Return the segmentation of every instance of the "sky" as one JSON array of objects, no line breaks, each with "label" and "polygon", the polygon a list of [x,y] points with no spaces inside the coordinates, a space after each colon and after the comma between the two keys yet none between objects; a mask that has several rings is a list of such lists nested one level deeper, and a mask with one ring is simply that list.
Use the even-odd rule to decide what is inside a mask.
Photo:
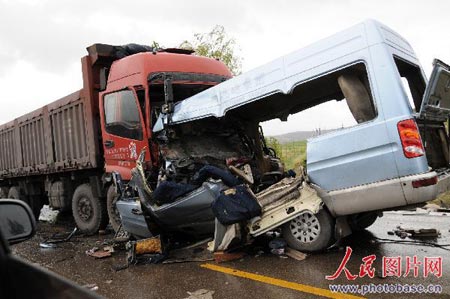
[{"label": "sky", "polygon": [[[185,1],[123,1],[111,0],[107,1],[21,0],[0,0],[0,89],[2,93],[0,100],[0,124],[40,107],[79,89],[82,85],[80,58],[86,54],[86,47],[94,43],[121,44],[134,43],[151,44],[154,40],[167,47],[177,46],[184,40],[192,39],[194,34],[208,32],[217,24],[224,26],[229,36],[235,38],[239,47],[238,53],[243,59],[244,72],[347,28],[368,18],[376,19],[386,24],[407,39],[415,50],[428,76],[433,58],[437,57],[450,64],[450,40],[447,36],[450,20],[448,16],[450,1],[435,0],[419,1],[382,0],[374,1],[366,0],[318,1],[288,0],[268,1],[264,0],[228,1],[197,0]],[[295,131],[333,128],[351,125],[351,116],[344,103],[332,103],[327,106],[309,110],[290,117],[287,122],[274,121],[264,124],[266,135],[275,135]]]}]

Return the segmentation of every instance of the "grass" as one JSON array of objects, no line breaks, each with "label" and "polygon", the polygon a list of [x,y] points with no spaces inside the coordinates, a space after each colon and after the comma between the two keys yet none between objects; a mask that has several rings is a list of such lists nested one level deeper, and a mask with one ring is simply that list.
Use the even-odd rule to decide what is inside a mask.
[{"label": "grass", "polygon": [[278,145],[276,150],[278,155],[281,159],[285,165],[285,169],[297,169],[301,166],[305,167],[306,163],[306,141],[297,141],[295,142],[291,142]]},{"label": "grass", "polygon": [[440,194],[437,198],[429,202],[443,207],[450,207],[450,191],[448,192],[447,192]]}]

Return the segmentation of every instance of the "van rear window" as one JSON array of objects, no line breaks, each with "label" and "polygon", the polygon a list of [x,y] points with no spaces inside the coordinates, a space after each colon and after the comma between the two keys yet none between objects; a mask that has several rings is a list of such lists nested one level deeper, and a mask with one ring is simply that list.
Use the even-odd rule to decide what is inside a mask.
[{"label": "van rear window", "polygon": [[409,100],[409,102],[413,110],[416,112],[420,109],[423,96],[426,87],[426,83],[422,74],[420,67],[396,56],[394,56],[394,60],[396,65],[406,94]]}]

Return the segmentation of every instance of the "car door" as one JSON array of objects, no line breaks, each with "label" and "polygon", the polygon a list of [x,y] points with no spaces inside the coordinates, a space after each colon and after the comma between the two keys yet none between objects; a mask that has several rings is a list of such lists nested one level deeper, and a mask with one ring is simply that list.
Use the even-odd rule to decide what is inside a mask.
[{"label": "car door", "polygon": [[106,172],[110,172],[115,171],[119,172],[124,180],[129,180],[131,176],[130,171],[135,165],[135,161],[143,147],[148,145],[148,141],[142,110],[136,93],[133,89],[128,88],[103,95],[101,102],[102,136],[104,152]]}]

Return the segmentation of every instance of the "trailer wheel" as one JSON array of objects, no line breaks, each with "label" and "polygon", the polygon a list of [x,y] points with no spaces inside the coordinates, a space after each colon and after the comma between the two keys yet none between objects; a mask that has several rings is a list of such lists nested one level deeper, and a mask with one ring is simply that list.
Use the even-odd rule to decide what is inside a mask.
[{"label": "trailer wheel", "polygon": [[308,211],[300,215],[284,225],[282,228],[283,236],[290,247],[299,251],[312,252],[326,249],[332,240],[334,228],[334,221],[330,214],[325,209],[321,209],[317,214],[313,214],[312,212]]},{"label": "trailer wheel", "polygon": [[105,201],[100,200],[98,197],[94,197],[90,184],[83,184],[77,187],[73,195],[72,202],[72,211],[74,219],[79,229],[84,233],[89,235],[94,234],[100,229],[104,229],[108,222],[108,220]]},{"label": "trailer wheel", "polygon": [[107,195],[107,209],[110,223],[115,232],[117,232],[121,224],[121,218],[116,206],[116,203],[119,198],[119,196],[116,192],[115,187],[116,186],[112,185],[108,188]]}]

